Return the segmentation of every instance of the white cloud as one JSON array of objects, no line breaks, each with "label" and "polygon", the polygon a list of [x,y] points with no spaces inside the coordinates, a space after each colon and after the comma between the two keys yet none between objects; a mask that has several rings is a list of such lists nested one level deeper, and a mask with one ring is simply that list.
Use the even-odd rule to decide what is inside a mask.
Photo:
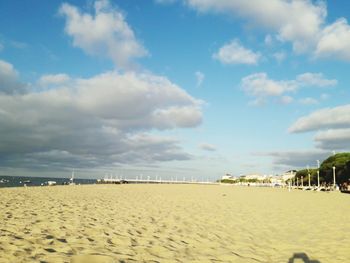
[{"label": "white cloud", "polygon": [[273,57],[275,58],[278,63],[280,63],[285,60],[287,55],[286,54],[284,51],[279,51],[281,52],[277,52],[273,53]]},{"label": "white cloud", "polygon": [[137,127],[167,128],[197,125],[201,122],[200,101],[196,100],[183,90],[164,77],[143,73],[145,74],[131,73],[119,74],[116,72],[108,72],[89,79],[79,79],[74,82],[73,90],[77,90],[79,100],[77,102],[81,108],[99,117],[117,121],[118,126]]},{"label": "white cloud", "polygon": [[192,158],[192,155],[186,153],[177,145],[181,142],[173,138],[153,135],[145,133],[139,133],[127,137],[127,146],[128,148],[126,152],[122,153],[122,156],[113,156],[118,159],[122,157],[120,161],[125,163],[129,163],[130,161],[138,163],[138,162],[145,163],[145,162],[149,163],[169,161],[178,160],[187,160]]},{"label": "white cloud", "polygon": [[220,48],[217,52],[213,54],[213,58],[219,60],[221,63],[226,64],[250,64],[254,65],[258,64],[258,62],[261,56],[259,53],[256,53],[244,47],[240,44],[238,40],[234,40],[227,44],[226,44]]},{"label": "white cloud", "polygon": [[250,95],[259,97],[272,96],[279,96],[287,92],[293,91],[298,88],[297,84],[293,81],[276,81],[268,78],[267,73],[257,73],[244,77],[241,81],[241,86],[246,93]]},{"label": "white cloud", "polygon": [[131,61],[134,58],[146,56],[148,51],[137,41],[133,31],[127,23],[123,14],[111,6],[108,0],[96,0],[94,7],[95,14],[82,13],[78,8],[67,3],[62,4],[59,10],[59,13],[66,18],[65,32],[73,38],[73,45],[82,48],[87,54],[105,57],[112,59],[117,66],[121,68],[126,68],[130,67]]},{"label": "white cloud", "polygon": [[0,67],[1,79],[5,79],[6,78],[16,80],[17,78],[18,73],[17,72],[14,68],[13,65],[3,60],[0,60]]},{"label": "white cloud", "polygon": [[341,18],[329,25],[324,28],[321,33],[321,36],[317,44],[315,54],[316,57],[328,57],[335,58],[348,61],[350,60],[350,26],[345,18]]},{"label": "white cloud", "polygon": [[202,118],[202,114],[199,108],[195,107],[191,106],[184,106],[178,107],[178,106],[166,108],[166,109],[155,110],[152,114],[151,122],[153,126],[159,129],[164,129],[175,128],[182,127],[180,128],[193,127],[198,126],[201,122]]},{"label": "white cloud", "polygon": [[272,46],[274,42],[274,41],[273,37],[269,34],[265,36],[264,41],[265,45],[270,46]]},{"label": "white cloud", "polygon": [[40,86],[46,86],[57,85],[61,85],[67,83],[70,79],[70,77],[66,74],[62,74],[62,73],[60,74],[50,74],[41,76],[38,82]]},{"label": "white cloud", "polygon": [[331,129],[323,131],[319,131],[315,136],[315,140],[319,148],[333,150],[348,150],[350,147],[350,128],[345,128],[347,129]]},{"label": "white cloud", "polygon": [[308,97],[306,98],[299,99],[299,103],[300,103],[304,105],[314,105],[319,103],[318,100],[317,100],[313,98]]},{"label": "white cloud", "polygon": [[330,151],[333,150],[348,150],[350,147],[350,105],[345,105],[332,108],[327,108],[315,111],[309,115],[299,118],[289,129],[290,132],[295,133],[302,132],[317,131],[314,140],[316,144],[316,147],[322,149]]},{"label": "white cloud", "polygon": [[260,154],[261,155],[269,156],[273,157],[273,163],[280,168],[286,169],[297,168],[304,168],[308,165],[313,166],[317,166],[317,160],[321,161],[325,159],[330,155],[331,155],[331,151],[327,151],[318,149],[311,150],[301,150],[287,151],[271,152]]},{"label": "white cloud", "polygon": [[[244,91],[249,95],[257,98],[253,104],[257,105],[261,105],[261,102],[266,102],[266,97],[273,96],[277,97],[281,96],[280,101],[283,103],[288,104],[288,102],[291,102],[290,97],[285,93],[296,92],[299,88],[307,86],[319,87],[332,86],[337,84],[337,80],[328,79],[324,78],[323,74],[319,73],[306,73],[298,75],[295,80],[276,80],[270,79],[266,73],[262,72],[260,73],[255,73],[242,78],[241,82],[241,86]],[[304,104],[308,104],[318,102],[314,99],[306,98],[308,99],[302,99],[300,102]]]},{"label": "white cloud", "polygon": [[240,17],[246,19],[258,27],[262,27],[276,32],[281,40],[292,42],[295,52],[303,52],[311,48],[315,43],[315,38],[318,34],[327,14],[326,4],[320,1],[318,2],[293,0],[289,1],[281,0],[272,0],[267,3],[263,0],[252,0],[248,1],[244,0],[186,0],[187,4],[200,12],[222,13]]},{"label": "white cloud", "polygon": [[201,86],[205,78],[205,77],[204,73],[200,72],[201,71],[197,71],[195,72],[196,82],[196,86],[199,87]]},{"label": "white cloud", "polygon": [[[121,164],[149,164],[164,161],[192,159],[181,147],[178,139],[152,134],[153,130],[195,127],[201,124],[202,118],[201,106],[202,102],[192,97],[185,91],[164,77],[146,73],[126,73],[122,74],[112,71],[89,78],[76,79],[72,78],[64,85],[38,92],[31,91],[24,94],[0,94],[0,157],[7,156],[0,159],[0,167],[36,167],[51,166],[63,168],[68,167],[100,167],[113,166]],[[10,73],[16,70],[5,64]]]},{"label": "white cloud", "polygon": [[322,73],[305,73],[297,76],[297,81],[303,86],[315,86],[319,87],[334,86],[338,83],[336,79],[325,79]]},{"label": "white cloud", "polygon": [[202,13],[213,13],[226,14],[242,18],[257,27],[265,29],[270,33],[265,36],[265,44],[269,46],[272,45],[274,38],[283,42],[287,41],[291,43],[296,53],[309,53],[318,58],[324,57],[350,61],[350,26],[346,18],[342,17],[330,24],[326,24],[327,12],[326,1],[315,1],[307,0],[303,1],[297,0],[272,0],[267,3],[263,0],[252,0],[248,1],[244,0],[184,0],[187,5]]},{"label": "white cloud", "polygon": [[293,102],[294,100],[294,98],[290,96],[282,96],[281,99],[281,103],[284,104],[289,104]]},{"label": "white cloud", "polygon": [[299,118],[289,129],[289,131],[294,133],[298,132],[302,132],[313,131],[322,129],[343,128],[350,128],[350,104],[347,105],[339,106],[332,108],[327,108],[315,111],[309,115]]},{"label": "white cloud", "polygon": [[217,149],[214,145],[206,143],[202,143],[197,146],[202,150],[207,151],[216,151]]},{"label": "white cloud", "polygon": [[23,93],[27,90],[26,89],[25,85],[24,85],[18,81],[18,74],[16,70],[14,69],[13,65],[5,61],[1,60],[0,61],[0,95],[1,93],[12,94]]}]

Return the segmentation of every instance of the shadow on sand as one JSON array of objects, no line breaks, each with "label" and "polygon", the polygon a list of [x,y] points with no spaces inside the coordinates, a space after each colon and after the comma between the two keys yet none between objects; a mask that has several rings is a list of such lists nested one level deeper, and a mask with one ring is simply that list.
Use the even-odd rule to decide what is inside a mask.
[{"label": "shadow on sand", "polygon": [[289,257],[288,263],[321,263],[320,261],[316,260],[311,260],[306,253],[294,253],[292,257],[290,259]]}]

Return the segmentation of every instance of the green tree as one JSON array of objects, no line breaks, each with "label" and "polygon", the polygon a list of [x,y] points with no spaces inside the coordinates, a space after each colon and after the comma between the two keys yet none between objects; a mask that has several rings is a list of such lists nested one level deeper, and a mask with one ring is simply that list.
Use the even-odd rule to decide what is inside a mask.
[{"label": "green tree", "polygon": [[307,186],[308,184],[308,175],[310,172],[310,179],[311,185],[317,185],[317,169],[315,168],[311,168],[309,169],[304,169],[297,171],[295,178],[298,178],[299,182],[300,185],[301,183],[301,178],[303,178],[303,182],[304,186]]},{"label": "green tree", "polygon": [[340,184],[350,179],[350,153],[339,153],[329,157],[325,160],[322,163],[320,167],[320,174],[321,180],[326,182],[329,183],[333,183],[333,166],[337,167],[336,168],[336,184]]},{"label": "green tree", "polygon": [[225,183],[232,184],[237,183],[237,180],[227,179],[221,179],[220,181],[221,183]]}]

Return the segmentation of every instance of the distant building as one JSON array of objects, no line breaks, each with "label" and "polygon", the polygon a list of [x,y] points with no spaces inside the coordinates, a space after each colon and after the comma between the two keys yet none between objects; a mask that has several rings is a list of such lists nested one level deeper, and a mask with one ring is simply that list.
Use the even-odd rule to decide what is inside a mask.
[{"label": "distant building", "polygon": [[267,179],[269,177],[266,175],[254,174],[250,174],[248,175],[244,175],[240,177],[241,179],[250,180],[254,180],[263,181]]},{"label": "distant building", "polygon": [[269,175],[253,174],[249,174],[237,176],[234,176],[228,173],[222,176],[221,180],[237,180],[241,182],[250,182],[254,181],[258,183],[267,183],[283,185],[287,183],[287,181],[294,178],[296,174],[297,170],[290,170],[280,175]]},{"label": "distant building", "polygon": [[277,176],[272,176],[269,178],[271,183],[273,184],[277,184],[281,185],[285,183],[284,182],[282,175],[275,175]]},{"label": "distant building", "polygon": [[230,174],[226,174],[224,175],[223,175],[221,179],[224,180],[235,180],[238,178]]},{"label": "distant building", "polygon": [[289,180],[294,178],[297,172],[296,170],[290,170],[282,174],[282,178],[284,182],[285,180],[285,182]]}]

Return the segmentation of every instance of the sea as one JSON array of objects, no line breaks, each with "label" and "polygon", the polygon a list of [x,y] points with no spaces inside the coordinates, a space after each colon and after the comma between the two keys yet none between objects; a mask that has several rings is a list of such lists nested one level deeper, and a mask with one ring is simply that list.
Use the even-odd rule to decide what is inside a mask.
[{"label": "sea", "polygon": [[[0,175],[0,188],[7,187],[23,187],[25,184],[27,187],[36,186],[40,186],[47,185],[48,180],[49,181],[55,181],[57,185],[62,185],[67,184],[70,182],[70,178],[64,178],[42,177],[28,177],[22,176],[24,177],[16,176],[10,176]],[[74,178],[74,183],[77,184],[94,184],[96,183],[96,179],[84,179]]]}]

